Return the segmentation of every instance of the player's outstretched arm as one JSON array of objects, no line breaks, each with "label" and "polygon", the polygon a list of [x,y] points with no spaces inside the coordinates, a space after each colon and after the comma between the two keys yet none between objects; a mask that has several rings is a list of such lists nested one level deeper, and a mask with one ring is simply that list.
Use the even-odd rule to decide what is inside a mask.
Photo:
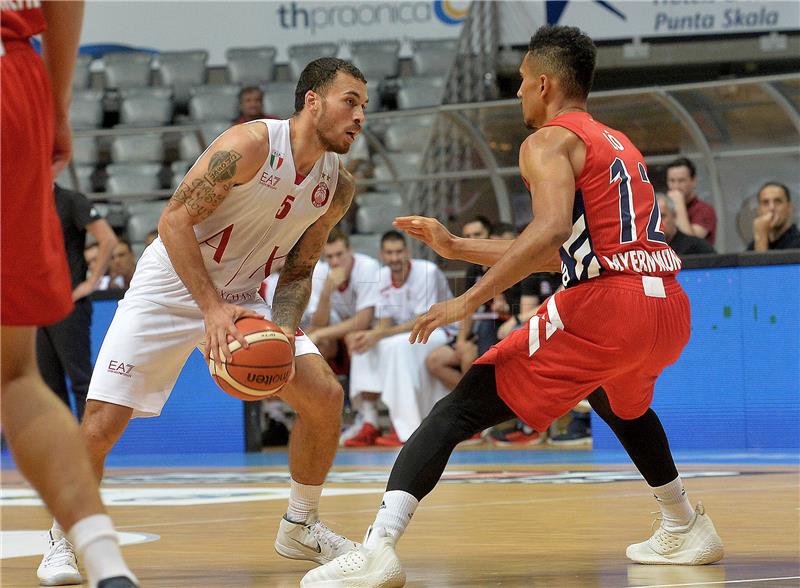
[{"label": "player's outstretched arm", "polygon": [[355,186],[352,176],[340,163],[336,190],[329,208],[319,219],[309,226],[289,253],[284,268],[280,271],[280,276],[273,299],[272,316],[274,322],[283,328],[287,335],[293,335],[299,324],[310,297],[312,275],[330,231],[337,222],[342,218],[349,208],[353,198]]},{"label": "player's outstretched arm", "polygon": [[230,358],[226,335],[231,334],[246,347],[246,342],[233,323],[242,316],[257,314],[240,307],[225,303],[217,291],[205,267],[193,227],[207,218],[224,202],[233,186],[249,181],[263,164],[269,151],[267,132],[263,125],[235,126],[218,137],[187,173],[160,218],[158,231],[176,271],[203,313],[206,327],[206,345],[204,352],[207,360],[212,351],[216,357]]},{"label": "player's outstretched arm", "polygon": [[582,145],[576,135],[560,127],[547,127],[528,137],[520,149],[520,169],[531,188],[534,213],[533,220],[512,244],[507,251],[474,286],[457,298],[434,305],[414,325],[409,340],[426,342],[435,328],[461,320],[499,292],[503,292],[523,278],[537,271],[548,271],[559,248],[571,233],[576,171],[581,171],[573,162],[574,154]]}]

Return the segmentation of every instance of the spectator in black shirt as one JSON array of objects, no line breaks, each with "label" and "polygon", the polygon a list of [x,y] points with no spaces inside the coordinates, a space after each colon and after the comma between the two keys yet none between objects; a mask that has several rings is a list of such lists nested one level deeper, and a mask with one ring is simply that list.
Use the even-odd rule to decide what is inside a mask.
[{"label": "spectator in black shirt", "polygon": [[788,187],[778,182],[767,182],[760,189],[758,195],[759,213],[753,222],[753,229],[754,241],[749,244],[748,250],[762,252],[770,250],[776,250],[800,248],[800,232],[797,226],[793,221],[794,212]]},{"label": "spectator in black shirt", "polygon": [[[49,387],[70,407],[70,401],[65,378],[70,380],[78,421],[82,419],[92,370],[90,344],[90,329],[92,313],[92,305],[88,297],[98,286],[108,264],[117,240],[113,230],[84,195],[55,185],[54,192],[57,210],[62,227],[66,252],[72,279],[72,295],[75,305],[73,310],[63,321],[37,329],[37,358],[42,376]],[[84,252],[87,231],[98,243],[98,254],[87,277],[87,265]]]},{"label": "spectator in black shirt", "polygon": [[707,240],[686,234],[679,230],[677,226],[677,217],[674,203],[671,199],[662,194],[658,194],[657,197],[662,223],[663,231],[667,242],[677,255],[682,258],[687,255],[715,253],[715,249]]}]

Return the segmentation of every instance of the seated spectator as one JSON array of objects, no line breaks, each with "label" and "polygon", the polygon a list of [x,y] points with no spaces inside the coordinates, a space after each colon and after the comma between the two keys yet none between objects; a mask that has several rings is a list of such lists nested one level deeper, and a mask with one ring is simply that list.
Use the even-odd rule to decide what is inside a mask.
[{"label": "seated spectator", "polygon": [[[426,344],[411,344],[407,339],[416,319],[434,304],[452,297],[444,274],[433,262],[420,259],[410,259],[404,236],[393,229],[382,236],[381,256],[385,266],[380,269],[380,299],[376,310],[377,324],[373,329],[357,332],[347,339],[351,356],[350,395],[353,406],[358,410],[362,425],[356,436],[344,440],[345,447],[361,447],[375,445],[400,445],[407,440],[436,402],[447,394],[448,390],[424,369],[425,357],[433,350],[445,343],[450,336],[448,327],[434,330]],[[378,398],[388,407],[393,430],[382,437],[378,424]]]},{"label": "seated spectator", "polygon": [[316,301],[307,333],[326,359],[333,360],[344,347],[344,339],[353,333],[371,328],[378,297],[379,262],[367,255],[352,252],[347,234],[335,227],[329,235],[322,254],[323,260],[314,268],[312,287],[319,292]]},{"label": "seated spectator", "polygon": [[715,253],[713,246],[706,240],[683,233],[677,226],[677,218],[674,201],[663,194],[658,194],[657,197],[662,223],[663,230],[666,241],[678,256],[682,258],[687,255]]},{"label": "seated spectator", "polygon": [[794,212],[788,187],[778,182],[767,182],[760,189],[758,195],[758,215],[753,222],[753,231],[754,239],[748,246],[747,250],[763,252],[770,250],[776,250],[800,248],[800,232],[794,220]]},{"label": "seated spectator", "polygon": [[[446,344],[432,351],[426,358],[426,367],[431,374],[441,382],[447,389],[452,391],[478,355],[474,329],[475,324],[472,317],[468,317],[459,324],[457,336]],[[484,239],[488,238],[492,227],[490,222],[485,216],[479,215],[464,224],[462,228],[462,237],[467,238],[473,238]],[[465,284],[465,290],[473,286],[486,270],[482,266],[472,264],[466,269]],[[484,306],[478,312],[487,311]]]},{"label": "seated spectator", "polygon": [[112,253],[109,274],[101,279],[98,289],[102,290],[117,289],[127,290],[136,268],[136,258],[134,254],[130,243],[124,239],[119,239]]},{"label": "seated spectator", "polygon": [[667,167],[667,183],[668,191],[667,195],[674,203],[676,215],[676,222],[678,229],[687,235],[705,239],[712,245],[715,241],[717,220],[715,211],[713,207],[699,198],[695,192],[696,184],[696,167],[689,158],[681,157],[670,163]]},{"label": "seated spectator", "polygon": [[239,108],[240,116],[232,122],[235,124],[239,124],[261,119],[275,119],[277,117],[263,113],[263,93],[261,89],[255,86],[249,86],[241,89],[239,93]]}]

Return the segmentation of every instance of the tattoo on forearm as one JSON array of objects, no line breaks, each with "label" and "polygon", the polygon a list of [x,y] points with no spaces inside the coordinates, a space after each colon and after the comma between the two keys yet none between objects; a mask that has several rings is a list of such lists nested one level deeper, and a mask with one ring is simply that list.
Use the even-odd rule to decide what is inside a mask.
[{"label": "tattoo on forearm", "polygon": [[195,178],[191,183],[183,182],[175,192],[170,202],[170,206],[178,206],[183,205],[191,216],[203,219],[207,218],[224,200],[233,184],[232,179],[235,175],[237,162],[243,156],[234,150],[228,151],[218,151],[211,156],[207,172],[200,178]]}]

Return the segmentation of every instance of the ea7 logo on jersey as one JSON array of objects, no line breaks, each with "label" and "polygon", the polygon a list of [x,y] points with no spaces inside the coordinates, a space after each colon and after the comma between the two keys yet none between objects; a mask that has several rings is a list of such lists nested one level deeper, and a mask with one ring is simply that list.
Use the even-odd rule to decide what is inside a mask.
[{"label": "ea7 logo on jersey", "polygon": [[277,175],[271,174],[265,171],[263,172],[259,182],[263,185],[271,189],[276,189],[279,182],[281,178]]},{"label": "ea7 logo on jersey", "polygon": [[328,201],[330,193],[327,184],[324,182],[320,182],[315,188],[312,193],[312,204],[317,208],[325,206]]},{"label": "ea7 logo on jersey", "polygon": [[110,373],[121,375],[127,377],[132,377],[132,370],[135,366],[132,364],[127,364],[124,362],[119,362],[112,359],[109,363],[107,370]]}]

